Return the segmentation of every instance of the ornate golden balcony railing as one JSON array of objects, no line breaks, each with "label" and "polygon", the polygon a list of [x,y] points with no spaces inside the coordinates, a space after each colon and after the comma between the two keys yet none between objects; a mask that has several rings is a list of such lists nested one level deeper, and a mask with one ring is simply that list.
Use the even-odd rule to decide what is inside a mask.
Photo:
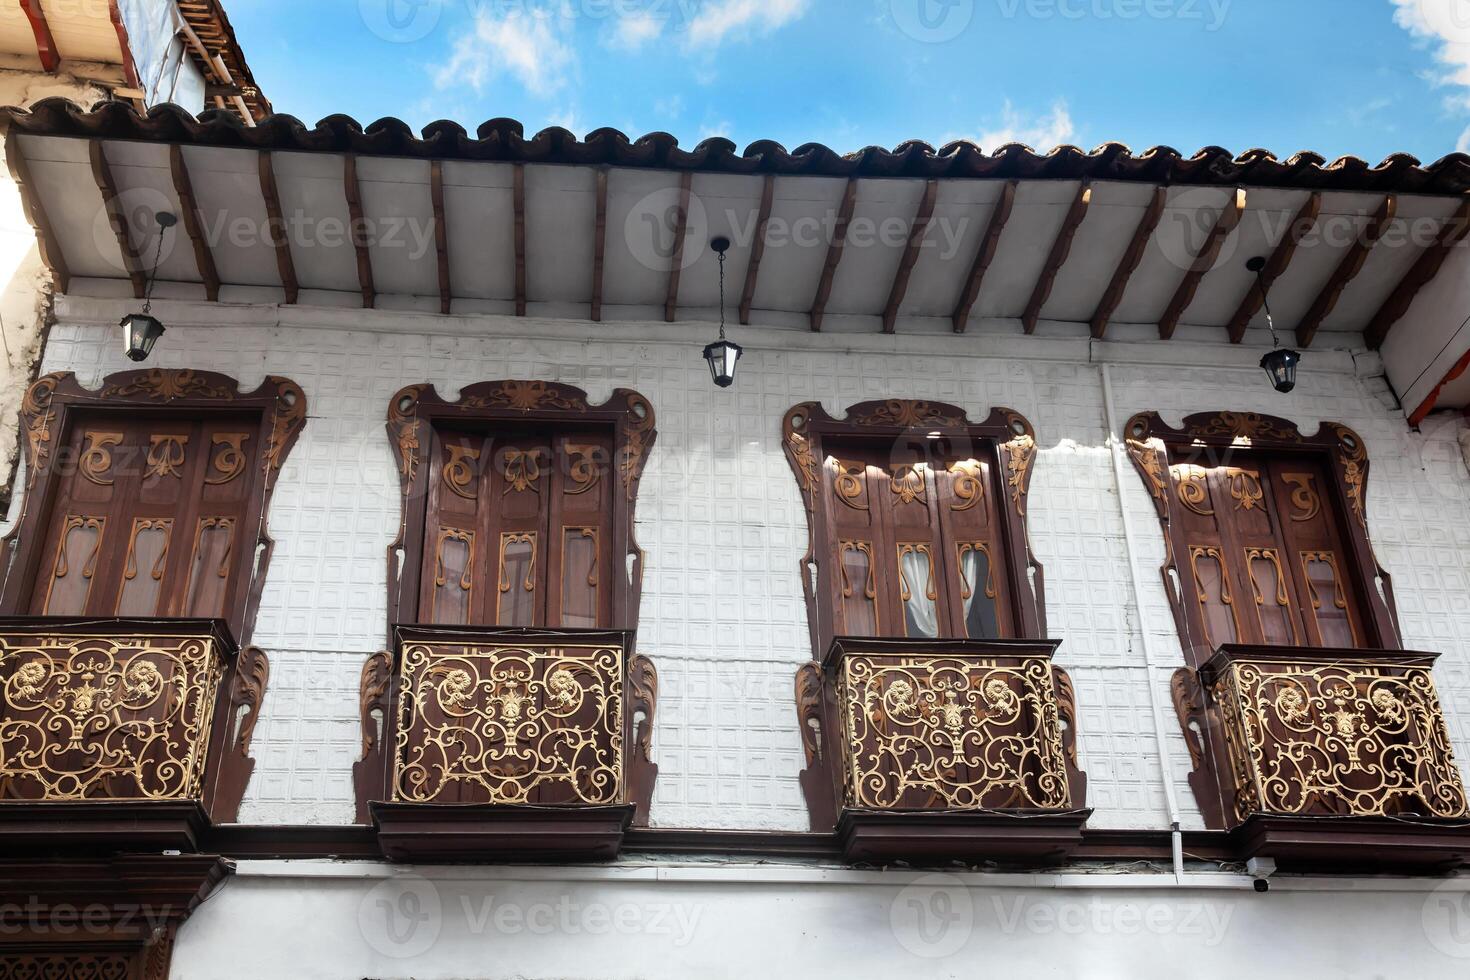
[{"label": "ornate golden balcony railing", "polygon": [[202,797],[209,742],[221,683],[234,652],[233,645],[213,620],[175,624],[164,632],[142,623],[33,623],[0,624],[0,799],[61,802],[110,800],[191,801]]},{"label": "ornate golden balcony railing", "polygon": [[940,857],[1032,859],[1058,855],[1078,840],[1085,817],[1085,776],[1077,769],[1075,749],[1076,712],[1070,679],[1051,660],[1056,643],[1045,641],[918,640],[837,638],[823,663],[809,665],[798,674],[798,708],[808,765],[802,779],[816,831],[835,826],[849,857],[867,859]]},{"label": "ornate golden balcony railing", "polygon": [[393,724],[389,801],[394,803],[525,804],[572,806],[609,806],[629,803],[628,762],[634,711],[651,716],[654,681],[651,664],[642,658],[630,658],[627,634],[618,632],[501,630],[454,627],[401,627],[387,703]]},{"label": "ornate golden balcony railing", "polygon": [[847,752],[844,784],[846,805],[870,809],[992,809],[1065,810],[1070,808],[1066,753],[1061,732],[1057,676],[1047,653],[1002,658],[853,652],[843,655],[839,669],[844,708],[843,729]]},{"label": "ornate golden balcony railing", "polygon": [[1452,753],[1438,695],[1430,671],[1434,656],[1408,653],[1226,646],[1215,655],[1202,672],[1218,716],[1234,790],[1233,819],[1240,824],[1254,815],[1459,818],[1470,816],[1464,787]]}]

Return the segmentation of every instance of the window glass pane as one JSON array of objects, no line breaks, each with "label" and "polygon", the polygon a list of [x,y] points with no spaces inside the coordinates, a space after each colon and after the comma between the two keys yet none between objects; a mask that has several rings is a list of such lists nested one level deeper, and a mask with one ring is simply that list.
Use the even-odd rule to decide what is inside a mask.
[{"label": "window glass pane", "polygon": [[843,599],[841,631],[853,636],[870,636],[878,634],[876,571],[873,565],[872,543],[865,541],[843,541],[839,543],[841,563],[841,592]]},{"label": "window glass pane", "polygon": [[1250,548],[1245,551],[1250,572],[1255,602],[1265,643],[1276,645],[1295,645],[1296,633],[1287,585],[1280,562],[1279,555],[1275,549]]},{"label": "window glass pane", "polygon": [[504,626],[535,626],[537,534],[533,532],[506,532],[501,534],[500,564],[498,588],[497,624]]},{"label": "window glass pane", "polygon": [[935,588],[933,562],[930,546],[926,544],[900,544],[898,548],[900,572],[900,597],[903,604],[907,636],[938,637],[937,611],[937,594]]},{"label": "window glass pane", "polygon": [[474,573],[473,562],[474,532],[455,528],[441,528],[437,536],[433,600],[430,621],[435,623],[464,625],[469,622],[470,599]]},{"label": "window glass pane", "polygon": [[1205,622],[1208,642],[1213,649],[1225,644],[1237,642],[1239,634],[1234,608],[1234,599],[1223,563],[1221,551],[1217,547],[1195,546],[1189,549],[1197,597]]},{"label": "window glass pane", "polygon": [[173,525],[173,519],[139,519],[134,520],[124,567],[122,589],[116,612],[124,616],[154,616],[162,613],[159,602]]},{"label": "window glass pane", "polygon": [[236,520],[232,517],[208,517],[200,519],[195,538],[190,577],[186,615],[201,617],[223,616],[235,537]]},{"label": "window glass pane", "polygon": [[599,571],[597,567],[598,545],[598,529],[594,527],[569,527],[563,529],[564,541],[562,561],[561,607],[561,626],[572,628],[590,628],[598,625],[598,609]]},{"label": "window glass pane", "polygon": [[84,612],[95,574],[106,518],[81,516],[68,516],[63,525],[43,613],[53,615],[76,615]]},{"label": "window glass pane", "polygon": [[1358,644],[1348,611],[1346,594],[1338,572],[1336,557],[1331,551],[1303,552],[1302,558],[1312,600],[1313,609],[1321,635],[1322,643],[1326,646],[1352,647]]},{"label": "window glass pane", "polygon": [[988,546],[983,543],[974,542],[958,545],[958,552],[967,637],[974,639],[991,639],[999,637],[997,609],[997,589]]}]

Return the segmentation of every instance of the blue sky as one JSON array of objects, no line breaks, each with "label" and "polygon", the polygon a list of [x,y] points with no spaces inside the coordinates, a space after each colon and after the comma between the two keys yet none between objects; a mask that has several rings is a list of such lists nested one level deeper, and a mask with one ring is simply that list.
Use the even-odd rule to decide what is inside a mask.
[{"label": "blue sky", "polygon": [[1139,150],[1162,143],[1187,152],[1212,144],[1238,151],[1261,146],[1282,157],[1307,148],[1331,158],[1350,153],[1375,162],[1399,150],[1429,161],[1470,145],[1470,0],[308,0],[234,0],[226,5],[258,81],[277,109],[312,123],[329,113],[348,113],[362,122],[395,115],[417,128],[434,119],[451,118],[472,131],[485,119],[508,115],[533,131],[560,124],[581,135],[605,125],[633,134],[670,131],[687,147],[710,135],[728,136],[742,148],[756,139],[774,139],[790,148],[813,140],[843,151],[919,138],[937,145],[954,138],[976,139],[986,150],[1015,139],[1041,149],[1068,142],[1089,148],[1114,139]]}]

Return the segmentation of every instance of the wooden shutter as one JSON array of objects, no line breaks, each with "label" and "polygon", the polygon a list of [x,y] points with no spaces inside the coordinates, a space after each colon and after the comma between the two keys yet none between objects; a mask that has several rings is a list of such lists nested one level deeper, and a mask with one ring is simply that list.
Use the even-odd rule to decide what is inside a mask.
[{"label": "wooden shutter", "polygon": [[260,478],[257,417],[219,414],[200,419],[163,412],[132,416],[100,412],[81,415],[75,420],[50,514],[42,561],[31,602],[32,613],[51,615],[224,617],[252,558],[247,543],[256,540],[255,530],[243,527]]},{"label": "wooden shutter", "polygon": [[616,492],[611,432],[507,427],[490,435],[441,427],[435,429],[420,594],[421,620],[427,623],[537,627],[597,627],[611,624],[612,592],[606,576],[617,573],[613,563],[612,494]]}]

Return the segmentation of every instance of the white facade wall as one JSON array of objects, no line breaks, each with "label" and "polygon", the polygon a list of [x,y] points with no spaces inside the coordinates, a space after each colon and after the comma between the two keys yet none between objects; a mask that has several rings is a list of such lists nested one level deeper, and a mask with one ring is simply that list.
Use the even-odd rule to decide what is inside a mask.
[{"label": "white facade wall", "polygon": [[[276,547],[254,639],[271,655],[272,675],[253,749],[257,765],[240,819],[261,825],[351,823],[359,666],[385,639],[385,553],[399,522],[399,492],[382,422],[390,396],[404,384],[430,380],[449,399],[465,384],[508,377],[577,384],[599,403],[617,386],[642,391],[658,412],[658,435],[641,488],[636,525],[647,562],[639,645],[661,676],[653,749],[660,769],[651,820],[658,827],[806,830],[792,675],[811,655],[797,569],[808,534],[799,496],[780,443],[780,418],[793,403],[817,398],[835,415],[857,401],[884,397],[942,399],[981,417],[998,404],[1019,410],[1035,424],[1040,448],[1029,505],[1032,545],[1045,568],[1048,622],[1076,686],[1092,828],[1168,829],[1165,780],[1171,780],[1185,829],[1203,827],[1186,780],[1188,758],[1168,700],[1168,678],[1183,657],[1158,571],[1165,550],[1154,510],[1130,463],[1120,493],[1133,523],[1143,595],[1135,602],[1104,412],[1102,364],[1108,363],[1119,426],[1133,412],[1155,408],[1173,425],[1192,412],[1225,409],[1281,414],[1311,433],[1322,419],[1346,423],[1362,434],[1370,453],[1369,520],[1379,560],[1392,575],[1407,646],[1443,654],[1435,673],[1461,769],[1470,756],[1470,489],[1460,445],[1464,421],[1440,416],[1409,432],[1372,355],[1311,352],[1293,395],[1276,395],[1254,363],[1260,352],[1215,345],[1110,342],[987,331],[962,337],[863,336],[736,328],[747,351],[734,389],[716,390],[699,355],[710,325],[583,322],[165,302],[155,307],[169,328],[148,365],[223,371],[249,390],[271,373],[297,380],[309,398],[308,422],[280,478],[269,520]],[[1237,976],[1245,965],[1266,975],[1463,977],[1470,961],[1468,882],[1282,879],[1260,896],[1245,875],[1198,865],[1178,888],[1161,867],[1071,867],[1068,874],[940,876],[913,883],[913,874],[742,860],[662,862],[627,854],[613,866],[526,869],[398,868],[364,862],[247,862],[184,926],[175,949],[174,978],[394,978],[868,976]],[[72,370],[88,387],[125,368],[114,325],[131,301],[60,297],[42,370]],[[1150,695],[1162,700],[1168,771],[1159,758]],[[1160,665],[1149,671],[1145,634]]]},{"label": "white facade wall", "polygon": [[[398,526],[400,498],[383,424],[389,397],[405,384],[431,380],[446,398],[473,382],[503,378],[548,379],[583,387],[596,404],[618,387],[632,387],[652,400],[659,432],[639,494],[636,534],[647,555],[639,646],[658,666],[660,695],[653,745],[659,774],[651,821],[658,827],[806,830],[807,816],[796,778],[802,763],[793,703],[794,670],[812,657],[797,571],[808,534],[798,492],[780,443],[781,416],[795,402],[818,398],[834,416],[860,400],[891,397],[942,399],[983,418],[992,406],[1013,407],[1034,422],[1040,447],[1029,506],[1031,538],[1045,575],[1049,632],[1063,641],[1056,660],[1073,673],[1080,713],[1079,749],[1097,829],[1167,829],[1164,775],[1155,740],[1144,635],[1155,645],[1154,695],[1162,699],[1174,789],[1185,830],[1203,826],[1186,782],[1188,759],[1168,698],[1168,677],[1183,659],[1161,580],[1163,537],[1149,499],[1130,463],[1122,490],[1135,530],[1142,603],[1134,601],[1103,406],[1100,361],[1110,363],[1119,426],[1134,412],[1154,408],[1173,424],[1192,412],[1223,409],[1278,413],[1312,433],[1323,419],[1346,423],[1364,436],[1370,455],[1369,516],[1378,558],[1393,577],[1406,645],[1443,654],[1435,673],[1461,767],[1470,754],[1470,489],[1457,441],[1464,423],[1445,417],[1408,431],[1371,357],[1327,352],[1308,355],[1296,393],[1279,396],[1253,364],[1258,352],[1183,343],[1126,344],[1023,337],[828,337],[793,331],[743,330],[747,351],[734,389],[714,389],[699,353],[708,329],[699,324],[589,323],[162,302],[157,308],[169,329],[148,364],[220,371],[253,388],[268,373],[301,383],[309,399],[309,420],[279,482],[269,520],[276,547],[254,636],[274,665],[253,752],[258,762],[240,819],[266,824],[347,824],[354,818],[351,766],[359,749],[357,686],[362,659],[385,642],[385,554]],[[73,370],[86,386],[133,366],[121,356],[115,324],[130,302],[62,298],[42,370]]]}]

